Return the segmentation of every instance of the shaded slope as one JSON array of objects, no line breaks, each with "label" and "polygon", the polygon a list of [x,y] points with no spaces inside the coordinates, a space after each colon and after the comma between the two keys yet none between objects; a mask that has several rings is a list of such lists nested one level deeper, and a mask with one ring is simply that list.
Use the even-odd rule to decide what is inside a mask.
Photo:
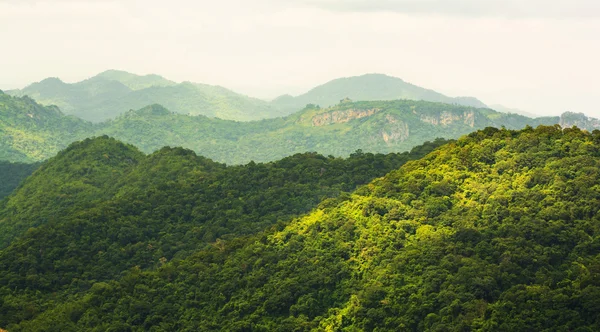
[{"label": "shaded slope", "polygon": [[41,163],[33,163],[29,164],[25,163],[12,163],[4,161],[0,161],[0,200],[12,193],[14,189],[16,189],[22,181],[34,172],[39,167]]},{"label": "shaded slope", "polygon": [[132,270],[119,281],[95,284],[86,294],[72,297],[70,301],[12,329],[35,331],[50,324],[69,330],[83,330],[116,328],[138,330],[157,328],[175,330],[273,331],[344,330],[412,331],[423,330],[479,330],[483,331],[566,330],[593,331],[600,327],[597,309],[600,304],[600,221],[597,216],[600,196],[600,133],[587,134],[578,130],[542,127],[517,132],[490,128],[464,137],[361,188],[350,197],[323,205],[309,215],[255,237],[215,243],[215,247],[184,259],[166,263],[154,271]]}]

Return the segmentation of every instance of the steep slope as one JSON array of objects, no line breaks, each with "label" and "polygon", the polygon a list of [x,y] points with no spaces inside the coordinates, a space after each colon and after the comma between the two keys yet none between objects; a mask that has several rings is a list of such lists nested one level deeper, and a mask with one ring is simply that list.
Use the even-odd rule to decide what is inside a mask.
[{"label": "steep slope", "polygon": [[4,161],[0,161],[0,200],[7,196],[15,190],[23,180],[32,174],[39,167],[41,163],[13,163]]},{"label": "steep slope", "polygon": [[53,106],[43,107],[29,97],[16,98],[0,92],[0,159],[15,162],[27,162],[43,160],[55,154],[72,142],[74,137],[81,137],[90,133],[92,125],[74,117],[64,116],[58,108]]},{"label": "steep slope", "polygon": [[431,90],[419,87],[406,82],[399,78],[389,76],[381,74],[365,74],[367,75],[336,79],[314,88],[306,93],[302,95],[295,97],[288,95],[281,96],[272,101],[272,104],[288,113],[293,113],[305,107],[305,105],[312,104],[327,107],[335,105],[345,98],[360,101],[395,100],[400,99],[419,100],[448,103],[474,107],[487,107],[482,102],[472,97],[462,97],[452,98]]},{"label": "steep slope", "polygon": [[593,331],[600,329],[600,222],[598,210],[600,195],[600,132],[589,133],[555,126],[517,131],[485,129],[442,147],[420,160],[412,162],[358,190],[352,196],[325,203],[308,215],[250,238],[216,242],[213,247],[183,259],[164,262],[154,271],[132,269],[118,281],[95,283],[86,294],[77,295],[29,321],[10,326],[11,331],[40,331],[49,325],[62,330],[143,330],[304,331],[313,330],[336,331],[454,331],[514,331],[537,330]]},{"label": "steep slope", "polygon": [[141,76],[121,71],[109,70],[83,81],[71,84],[65,83],[56,78],[49,78],[37,83],[33,83],[21,90],[14,90],[6,92],[15,96],[29,96],[44,105],[57,105],[67,114],[73,115],[89,121],[98,122],[114,118],[130,109],[138,109],[154,103],[163,104],[173,111],[181,114],[203,115],[233,120],[245,121],[280,116],[282,113],[264,101],[238,94],[223,87],[185,82],[178,84],[157,75],[149,75]]}]

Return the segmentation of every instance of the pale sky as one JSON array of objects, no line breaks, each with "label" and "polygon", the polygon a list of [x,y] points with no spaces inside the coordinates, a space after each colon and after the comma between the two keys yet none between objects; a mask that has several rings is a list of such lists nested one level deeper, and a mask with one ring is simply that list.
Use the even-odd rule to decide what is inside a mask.
[{"label": "pale sky", "polygon": [[581,112],[600,118],[600,0],[246,0],[182,0],[160,1],[144,0],[0,0],[0,89],[18,88],[50,76],[69,82],[79,81],[108,69],[120,69],[139,74],[155,73],[176,81],[189,81],[221,85],[251,96],[269,99],[284,93],[298,94],[334,78],[371,73],[384,73],[451,96],[466,95],[477,97],[488,104],[499,104],[541,114],[558,114],[565,111]]}]

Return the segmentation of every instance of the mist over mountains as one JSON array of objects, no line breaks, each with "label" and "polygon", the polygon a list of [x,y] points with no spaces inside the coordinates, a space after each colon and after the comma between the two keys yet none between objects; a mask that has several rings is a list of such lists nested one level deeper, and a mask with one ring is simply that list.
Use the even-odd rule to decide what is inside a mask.
[{"label": "mist over mountains", "polygon": [[314,88],[306,93],[296,97],[285,95],[268,102],[236,93],[223,87],[189,82],[177,83],[154,74],[141,76],[122,71],[108,70],[84,81],[73,83],[65,83],[57,78],[48,78],[19,90],[10,90],[5,93],[16,96],[29,96],[44,105],[57,105],[65,114],[74,115],[91,122],[99,122],[114,118],[129,109],[139,109],[151,104],[159,104],[176,113],[214,117],[230,120],[246,121],[283,116],[299,111],[308,104],[314,104],[323,107],[333,106],[346,97],[358,101],[371,101],[404,99],[429,101],[477,107],[487,107],[482,102],[472,97],[463,97],[451,98],[431,90],[419,87],[406,82],[401,79],[380,74],[369,74],[353,77],[336,79]]},{"label": "mist over mountains", "polygon": [[334,80],[296,97],[283,96],[269,102],[244,96],[218,86],[173,82],[157,75],[140,76],[118,71],[107,71],[85,81],[68,84],[52,77],[18,91],[0,92],[0,271],[0,327],[13,331],[163,331],[315,331],[442,331],[597,330],[600,326],[596,308],[600,308],[600,229],[598,203],[600,192],[600,120],[568,111],[559,116],[529,117],[501,106],[495,111],[473,97],[450,97],[385,75],[373,74]]}]

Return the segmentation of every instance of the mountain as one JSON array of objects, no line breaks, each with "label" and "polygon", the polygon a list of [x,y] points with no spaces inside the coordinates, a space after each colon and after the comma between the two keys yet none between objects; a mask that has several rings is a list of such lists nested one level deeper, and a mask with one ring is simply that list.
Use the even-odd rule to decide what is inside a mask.
[{"label": "mountain", "polygon": [[284,95],[277,98],[270,103],[275,106],[289,113],[295,112],[303,108],[309,104],[318,105],[322,107],[327,107],[336,105],[343,99],[348,98],[352,100],[361,101],[395,100],[399,99],[420,100],[483,108],[487,107],[485,104],[473,97],[462,97],[452,98],[431,90],[419,87],[404,81],[402,79],[381,74],[365,74],[367,75],[336,79],[314,88],[302,95],[295,97],[288,95]]},{"label": "mountain", "polygon": [[451,98],[437,92],[410,84],[401,79],[380,74],[370,74],[354,77],[336,79],[315,88],[300,96],[294,97],[286,95],[277,98],[269,103],[262,100],[242,95],[222,87],[188,82],[177,83],[155,74],[141,76],[118,70],[108,70],[86,80],[71,84],[62,82],[59,78],[48,78],[19,90],[11,90],[6,93],[16,96],[29,96],[44,105],[56,105],[64,112],[92,122],[100,122],[114,118],[130,109],[139,109],[152,104],[160,104],[174,112],[181,114],[202,115],[224,119],[242,121],[258,120],[288,115],[303,109],[307,105],[333,106],[346,98],[359,101],[371,101],[404,99],[429,101],[481,108],[486,108],[485,104],[473,97],[461,97]]},{"label": "mountain", "polygon": [[72,116],[65,116],[56,106],[49,106],[45,107],[38,104],[32,99],[28,97],[16,98],[0,92],[0,160],[16,162],[29,162],[42,160],[48,158],[67,146],[77,137],[84,137],[92,131],[93,125]]},{"label": "mountain", "polygon": [[[348,192],[412,160],[418,159],[444,143],[440,141],[425,144],[408,153],[386,155],[365,153],[356,153],[346,159],[327,157],[312,153],[299,154],[266,164],[251,163],[241,166],[226,166],[196,155],[190,150],[166,147],[150,155],[144,155],[135,148],[107,137],[99,137],[75,143],[46,162],[12,195],[0,203],[0,267],[3,272],[0,276],[0,324],[11,331],[31,329],[11,325],[32,319],[65,300],[90,288],[97,282],[112,282],[132,268],[152,269],[168,261],[182,259],[202,248],[218,246],[226,240],[251,235],[312,209],[324,199],[331,201],[348,199]],[[63,331],[70,331],[60,320],[48,326]]]},{"label": "mountain", "polygon": [[16,96],[29,96],[44,105],[56,105],[67,114],[76,116],[88,121],[99,122],[113,118],[130,109],[138,109],[156,103],[164,105],[173,111],[182,114],[203,115],[241,121],[255,120],[279,116],[283,114],[264,101],[238,94],[222,87],[187,82],[175,83],[157,75],[149,75],[141,76],[121,71],[109,70],[83,81],[71,84],[62,82],[59,78],[49,78],[30,85],[21,90],[11,90],[6,93]]},{"label": "mountain", "polygon": [[560,117],[559,124],[563,127],[570,127],[574,126],[591,131],[600,129],[600,120],[594,118],[588,117],[582,113],[564,112]]},{"label": "mountain", "polygon": [[[298,218],[282,218],[282,222],[252,235],[212,239],[208,246],[176,251],[202,236],[206,213],[231,221],[253,214],[259,219],[263,212],[249,208],[264,205],[276,210],[297,199],[281,193],[295,193],[285,179],[314,179],[332,167],[307,166],[326,157],[287,159],[278,165],[287,169],[308,170],[307,177],[284,175],[266,165],[253,164],[225,168],[245,170],[239,176],[214,181],[210,174],[221,171],[183,149],[165,149],[145,158],[158,158],[153,162],[140,161],[128,174],[116,181],[120,187],[112,204],[65,213],[61,220],[31,229],[0,251],[1,283],[0,319],[9,331],[44,331],[50,327],[62,331],[220,330],[225,331],[526,331],[596,331],[600,326],[600,258],[599,254],[600,142],[598,132],[588,133],[577,129],[543,126],[516,131],[486,128],[439,147],[421,159],[413,160],[349,194],[333,196]],[[250,186],[252,179],[281,184],[287,189],[266,201],[236,188]],[[225,206],[194,209],[227,179],[229,194],[215,198]],[[197,219],[199,229],[180,227]],[[134,176],[135,167],[141,167],[142,173]],[[342,180],[334,175],[332,184]]]},{"label": "mountain", "polygon": [[[30,228],[41,224],[58,220],[63,216],[77,210],[93,207],[96,201],[110,197],[117,189],[112,180],[119,176],[128,172],[139,160],[143,155],[134,147],[106,137],[95,139],[87,139],[83,141],[74,143],[44,164],[36,171],[35,175],[26,179],[18,190],[5,201],[0,214],[0,247],[4,247],[15,234],[19,234]],[[76,201],[84,202],[80,205],[75,206]],[[19,218],[10,218],[17,215]]]},{"label": "mountain", "polygon": [[157,87],[173,86],[178,84],[159,75],[153,74],[145,75],[141,76],[123,71],[115,70],[107,70],[91,78],[91,80],[105,80],[118,82],[126,86],[132,90],[140,90],[156,86]]},{"label": "mountain", "polygon": [[[29,134],[35,136],[39,130],[52,135],[51,139],[60,143],[53,146],[47,143],[50,138],[26,141],[29,148],[34,149],[37,154],[9,155],[13,145],[9,144],[0,152],[5,154],[4,160],[19,161],[43,160],[58,152],[60,148],[71,142],[93,136],[108,135],[136,146],[146,153],[151,153],[166,145],[185,147],[216,161],[231,164],[242,164],[250,161],[261,162],[276,160],[293,154],[314,151],[327,155],[347,156],[359,149],[369,152],[383,153],[405,151],[425,141],[431,141],[439,137],[451,139],[488,126],[516,129],[543,124],[549,125],[559,123],[560,117],[531,119],[520,115],[500,113],[487,109],[412,100],[356,102],[346,100],[338,105],[328,108],[309,107],[288,117],[246,122],[238,122],[200,116],[183,115],[172,112],[160,105],[151,105],[135,111],[129,111],[115,119],[98,124],[80,121],[75,124],[72,119],[57,113],[57,123],[38,128],[32,128]],[[27,110],[14,108],[10,114],[1,114],[0,121],[9,122],[19,114],[21,119],[30,120],[25,114]],[[23,99],[5,96],[7,100],[17,104]],[[71,132],[62,130],[66,124],[72,124]]]}]

